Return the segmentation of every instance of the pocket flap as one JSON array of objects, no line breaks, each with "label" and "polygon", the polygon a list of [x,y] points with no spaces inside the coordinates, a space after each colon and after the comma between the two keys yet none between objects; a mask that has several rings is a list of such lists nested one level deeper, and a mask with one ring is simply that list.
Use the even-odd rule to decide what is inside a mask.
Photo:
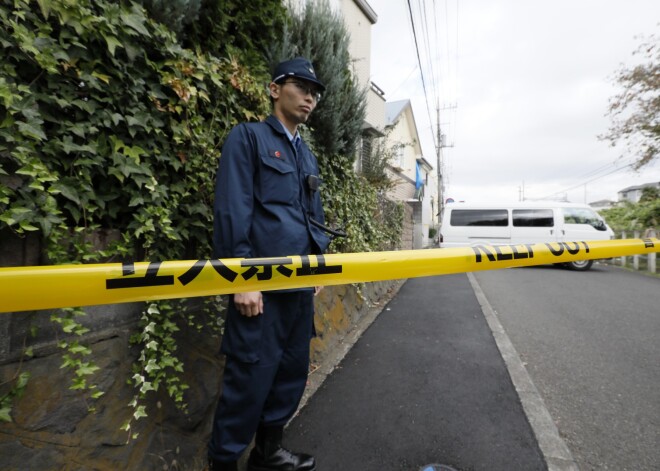
[{"label": "pocket flap", "polygon": [[260,157],[263,164],[268,167],[273,169],[282,174],[293,172],[295,168],[292,164],[285,160],[284,161],[284,156],[280,157],[277,157],[269,155],[263,155],[263,153]]}]

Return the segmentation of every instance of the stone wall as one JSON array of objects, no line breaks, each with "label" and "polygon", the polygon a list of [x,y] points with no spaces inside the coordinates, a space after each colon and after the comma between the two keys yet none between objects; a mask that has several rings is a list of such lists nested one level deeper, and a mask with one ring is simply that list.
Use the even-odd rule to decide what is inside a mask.
[{"label": "stone wall", "polygon": [[[0,355],[0,394],[5,394],[8,382],[22,371],[32,374],[24,395],[14,403],[11,423],[0,423],[0,468],[4,470],[154,470],[201,470],[204,466],[207,442],[220,385],[223,359],[219,352],[221,336],[180,325],[178,348],[185,365],[184,380],[190,387],[186,392],[187,411],[180,411],[161,390],[150,398],[147,408],[149,416],[135,423],[133,432],[139,432],[137,439],[128,440],[128,433],[119,429],[133,411],[127,405],[135,394],[127,381],[132,375],[132,365],[139,352],[129,345],[129,337],[134,330],[143,305],[133,303],[89,308],[83,321],[90,329],[83,342],[91,347],[93,359],[101,368],[91,379],[105,394],[96,400],[89,399],[86,394],[70,389],[71,373],[59,367],[63,361],[56,342],[63,337],[60,329],[49,322],[49,311],[0,314],[0,335],[3,339]],[[342,343],[343,339],[380,303],[384,304],[401,283],[397,281],[344,286],[326,287],[316,299],[316,337],[312,342],[311,359],[314,367],[324,363]],[[0,239],[0,266],[16,265],[7,259],[6,240]],[[35,356],[26,359],[22,354],[26,346],[33,346]],[[12,254],[21,253],[22,262],[31,260],[27,252],[14,250]],[[33,335],[35,325],[38,333]]]},{"label": "stone wall", "polygon": [[405,203],[403,206],[404,210],[403,221],[403,227],[401,241],[401,250],[412,250],[413,248],[414,216],[414,209],[411,203]]}]

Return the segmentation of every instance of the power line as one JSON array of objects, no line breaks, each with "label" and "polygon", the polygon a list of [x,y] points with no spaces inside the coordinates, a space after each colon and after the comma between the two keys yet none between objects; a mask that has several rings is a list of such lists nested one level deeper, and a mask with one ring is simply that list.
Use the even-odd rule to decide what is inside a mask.
[{"label": "power line", "polygon": [[395,95],[398,90],[405,84],[412,75],[414,72],[418,70],[418,66],[416,65],[410,72],[403,81],[401,81],[399,85],[391,92],[391,95]]},{"label": "power line", "polygon": [[[453,95],[457,100],[458,96],[458,39],[459,19],[458,15],[459,9],[459,0],[456,0],[455,5],[456,27],[455,44],[454,53],[453,86]],[[446,56],[447,62],[447,73],[451,80],[452,73],[450,65],[449,34],[449,19],[448,4],[449,0],[445,0],[445,26],[446,36],[447,52]],[[451,139],[452,145],[455,141],[455,136],[457,125],[457,107],[454,107],[452,111],[454,112],[453,121],[453,126],[451,129],[452,135]]]},{"label": "power line", "polygon": [[552,197],[575,189],[597,180],[626,169],[632,167],[633,167],[634,163],[630,163],[621,167],[619,167],[609,172],[591,179],[583,182],[564,189],[556,192],[544,197],[540,198],[533,198],[536,199],[543,200],[552,198]]},{"label": "power line", "polygon": [[[578,178],[588,177],[592,175],[596,175],[599,173],[612,167],[616,167],[618,162],[614,161],[616,162],[611,162],[600,167],[594,170],[592,170],[580,175],[576,178],[580,179]],[[623,159],[621,163],[623,163],[627,160],[634,160],[634,157],[632,157],[627,159]],[[622,168],[624,167],[620,167],[618,168]]]},{"label": "power line", "polygon": [[426,7],[426,0],[421,0],[420,9],[420,15],[422,27],[423,38],[425,42],[426,56],[428,63],[428,70],[430,70],[431,80],[432,85],[431,89],[433,102],[435,102],[437,97],[435,84],[437,83],[435,75],[434,62],[432,55],[432,50],[429,35],[428,15],[426,15],[427,8]]},{"label": "power line", "polygon": [[[420,55],[419,48],[415,26],[412,9],[411,5],[410,0],[407,0],[414,40],[416,52],[421,74],[422,82],[425,98],[427,111],[429,118],[429,122],[433,123],[432,122],[430,110],[428,100],[428,95],[426,85],[424,78],[424,72]],[[433,136],[434,145],[438,146],[437,145],[435,136]]]}]

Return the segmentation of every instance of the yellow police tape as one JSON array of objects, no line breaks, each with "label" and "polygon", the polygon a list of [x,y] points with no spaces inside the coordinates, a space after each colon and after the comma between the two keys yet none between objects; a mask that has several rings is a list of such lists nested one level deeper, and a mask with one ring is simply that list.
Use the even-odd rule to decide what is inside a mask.
[{"label": "yellow police tape", "polygon": [[660,239],[653,238],[603,241],[546,243],[438,249],[280,257],[276,258],[175,261],[0,268],[0,312],[8,312],[189,297],[216,295],[256,290],[265,290],[332,285],[450,274],[493,269],[569,262],[580,260],[599,259],[660,252]]}]

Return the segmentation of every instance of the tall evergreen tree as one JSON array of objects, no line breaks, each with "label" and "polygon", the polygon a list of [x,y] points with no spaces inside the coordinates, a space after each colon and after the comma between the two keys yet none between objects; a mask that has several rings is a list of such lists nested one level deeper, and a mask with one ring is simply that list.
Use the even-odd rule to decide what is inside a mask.
[{"label": "tall evergreen tree", "polygon": [[145,7],[151,18],[163,24],[176,33],[180,44],[187,48],[200,50],[218,57],[235,57],[252,72],[263,76],[265,82],[269,76],[266,55],[268,46],[279,40],[286,23],[287,11],[281,0],[135,0]]},{"label": "tall evergreen tree", "polygon": [[180,35],[186,26],[191,24],[198,20],[201,6],[202,0],[137,0],[147,11],[151,17],[157,21],[166,25],[171,30]]},{"label": "tall evergreen tree", "polygon": [[278,62],[298,56],[304,56],[311,60],[315,67],[316,75],[327,86],[324,95],[308,123],[313,130],[313,137],[318,150],[322,155],[331,156],[337,155],[354,156],[361,134],[366,105],[366,90],[362,89],[354,76],[349,49],[350,37],[341,16],[331,8],[327,0],[310,0],[304,6],[299,14],[294,14],[289,25],[285,29],[280,42],[276,43],[269,52],[272,69]]},{"label": "tall evergreen tree", "polygon": [[198,21],[189,25],[185,32],[188,47],[199,46],[203,50],[219,57],[225,57],[229,55],[239,55],[239,61],[253,69],[263,69],[264,75],[268,76],[266,61],[267,49],[273,43],[278,41],[285,26],[287,15],[287,11],[281,0],[203,0]]}]

